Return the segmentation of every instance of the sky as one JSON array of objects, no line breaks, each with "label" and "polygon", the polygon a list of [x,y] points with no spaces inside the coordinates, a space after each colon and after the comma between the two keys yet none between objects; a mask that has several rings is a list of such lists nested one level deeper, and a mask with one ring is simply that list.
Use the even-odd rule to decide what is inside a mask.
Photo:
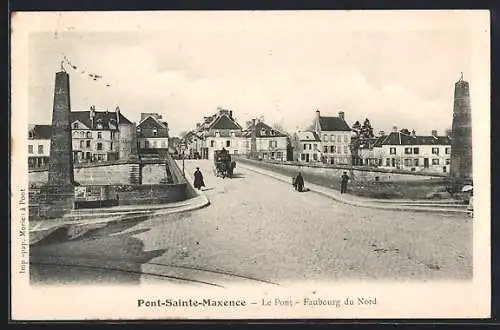
[{"label": "sky", "polygon": [[[369,118],[375,130],[390,131],[392,127],[415,129],[418,134],[429,134],[434,129],[442,132],[451,127],[454,84],[462,73],[474,90],[474,82],[469,79],[472,68],[471,34],[455,29],[376,29],[336,28],[335,20],[324,18],[321,24],[307,24],[292,17],[274,16],[258,20],[250,12],[240,24],[225,24],[224,16],[205,20],[203,24],[193,24],[193,18],[177,20],[175,26],[166,29],[92,30],[69,28],[31,33],[29,39],[29,123],[51,123],[55,71],[59,70],[64,55],[79,69],[74,70],[66,63],[65,68],[70,75],[72,110],[87,110],[94,104],[97,110],[114,110],[117,105],[129,120],[139,122],[141,112],[158,112],[168,123],[173,136],[194,128],[201,118],[215,113],[218,106],[232,110],[241,126],[250,118],[263,116],[268,125],[278,124],[290,132],[310,126],[318,109],[324,115],[336,116],[342,110],[349,124]],[[104,78],[93,81],[87,73],[99,74]]]}]

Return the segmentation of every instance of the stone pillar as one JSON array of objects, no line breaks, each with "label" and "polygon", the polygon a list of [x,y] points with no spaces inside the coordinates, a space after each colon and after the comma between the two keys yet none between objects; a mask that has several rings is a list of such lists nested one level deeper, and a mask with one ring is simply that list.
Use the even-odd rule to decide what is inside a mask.
[{"label": "stone pillar", "polygon": [[452,135],[450,173],[452,178],[462,180],[472,180],[472,133],[471,112],[469,88],[469,83],[462,79],[455,83],[454,106],[453,112]]},{"label": "stone pillar", "polygon": [[251,159],[255,159],[257,158],[257,154],[256,135],[256,119],[254,119],[252,120],[251,137],[251,142],[250,157]]},{"label": "stone pillar", "polygon": [[64,70],[56,73],[55,81],[54,98],[52,118],[52,129],[48,181],[48,185],[61,186],[73,185],[74,181],[72,145],[72,139],[70,117],[70,95],[69,76]]}]

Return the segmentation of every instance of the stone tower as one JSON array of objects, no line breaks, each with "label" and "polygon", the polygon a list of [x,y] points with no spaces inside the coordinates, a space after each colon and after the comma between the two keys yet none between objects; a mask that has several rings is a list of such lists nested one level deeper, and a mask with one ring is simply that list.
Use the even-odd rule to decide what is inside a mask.
[{"label": "stone tower", "polygon": [[459,81],[455,83],[452,134],[451,158],[450,169],[451,178],[462,180],[472,180],[472,133],[471,112],[469,88],[469,83],[463,80],[463,75]]},{"label": "stone tower", "polygon": [[54,186],[63,186],[72,185],[74,181],[72,150],[72,142],[70,116],[70,95],[69,76],[61,67],[61,71],[56,73],[55,80],[54,98],[52,118],[52,129],[50,157],[48,180],[48,184]]}]

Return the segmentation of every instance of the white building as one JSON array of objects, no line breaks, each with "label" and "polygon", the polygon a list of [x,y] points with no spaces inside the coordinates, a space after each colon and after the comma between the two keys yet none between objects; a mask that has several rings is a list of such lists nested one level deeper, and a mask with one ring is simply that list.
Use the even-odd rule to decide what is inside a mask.
[{"label": "white building", "polygon": [[252,131],[255,130],[255,134],[256,154],[260,159],[286,161],[287,157],[288,135],[273,128],[258,119],[255,119],[250,127],[248,127],[243,134],[244,139],[243,143],[245,144],[244,151],[248,156],[251,152],[252,138]]},{"label": "white building", "polygon": [[351,129],[345,120],[344,112],[340,111],[338,117],[328,116],[321,116],[319,110],[317,110],[314,125],[314,130],[321,140],[321,156],[320,160],[324,163],[333,164],[347,165],[351,164],[351,154],[350,147],[352,132],[351,134]]},{"label": "white building", "polygon": [[410,134],[406,134],[398,131],[395,127],[391,133],[378,139],[373,148],[374,158],[378,159],[378,166],[385,168],[394,168],[417,172],[432,172],[449,173],[450,169],[451,143],[450,137],[446,136],[438,136],[437,131],[433,130],[431,136],[421,136],[414,133]]},{"label": "white building", "polygon": [[50,150],[52,127],[51,125],[29,125],[28,140],[28,164],[29,168],[33,168],[42,167],[48,165],[50,154]]},{"label": "white building", "polygon": [[304,131],[299,131],[294,134],[293,140],[294,152],[294,160],[307,163],[311,162],[315,163],[321,161],[321,140],[319,136],[316,132]]}]

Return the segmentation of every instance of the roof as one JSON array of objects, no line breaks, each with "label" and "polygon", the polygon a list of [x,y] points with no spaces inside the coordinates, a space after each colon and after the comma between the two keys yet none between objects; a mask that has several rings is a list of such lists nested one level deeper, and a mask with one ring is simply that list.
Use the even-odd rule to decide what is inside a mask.
[{"label": "roof", "polygon": [[159,120],[153,116],[151,115],[149,115],[142,120],[140,122],[137,126],[141,126],[145,123],[150,126],[155,126],[158,128],[162,127],[160,128],[166,129],[168,128],[168,124],[165,122]]},{"label": "roof", "polygon": [[447,136],[420,136],[416,135],[414,136],[399,132],[392,132],[388,135],[385,135],[379,138],[374,145],[374,147],[380,147],[384,145],[451,145],[451,138]]},{"label": "roof", "polygon": [[[259,122],[255,124],[256,132],[256,137],[259,138],[266,138],[283,137],[287,137],[287,134],[285,134],[276,129],[275,129],[268,125],[263,122]],[[250,127],[244,132],[243,136],[247,137],[251,137],[252,133],[252,127]]]},{"label": "roof", "polygon": [[242,128],[239,124],[227,115],[223,114],[213,121],[212,122],[208,128],[211,129],[220,129],[237,130],[241,130]]},{"label": "roof", "polygon": [[30,139],[51,139],[52,127],[51,125],[34,125],[30,127],[29,132],[30,133],[28,137]]},{"label": "roof", "polygon": [[[240,137],[243,136],[243,132],[240,130],[238,130],[236,129],[231,131],[227,130],[223,130],[219,132],[219,137],[231,137],[231,133],[233,132],[236,137]],[[205,133],[205,137],[214,137],[216,136],[216,132],[212,130],[212,131],[207,132]]]},{"label": "roof", "polygon": [[300,131],[296,133],[299,141],[316,141],[320,142],[321,140],[319,136],[316,132],[304,131]]},{"label": "roof", "polygon": [[[158,120],[152,116],[148,116],[143,120],[141,122],[137,127],[137,137],[142,138],[140,137],[147,138],[162,138],[169,137],[168,130],[168,126]],[[154,129],[156,129],[156,136],[154,133]]]},{"label": "roof", "polygon": [[[117,118],[116,112],[104,111],[95,111],[94,123],[94,127],[92,127],[92,123],[90,119],[90,111],[70,111],[70,119],[71,123],[72,123],[78,120],[84,124],[88,127],[92,129],[96,129],[96,126],[99,121],[103,124],[103,130],[110,129],[109,124],[110,123],[116,122],[116,116]],[[120,111],[119,118],[120,124],[132,124]]]},{"label": "roof", "polygon": [[344,120],[339,117],[330,117],[320,116],[319,119],[320,127],[322,131],[351,131],[351,129],[348,124]]}]

